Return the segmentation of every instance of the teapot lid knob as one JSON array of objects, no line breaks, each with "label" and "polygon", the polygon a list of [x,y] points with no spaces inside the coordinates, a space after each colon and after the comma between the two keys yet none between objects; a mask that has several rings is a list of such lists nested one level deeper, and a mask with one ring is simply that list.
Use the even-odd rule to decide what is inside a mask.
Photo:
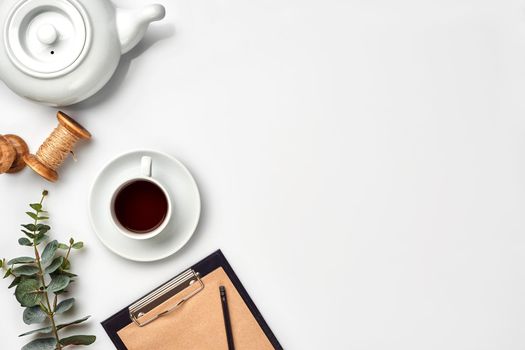
[{"label": "teapot lid knob", "polygon": [[55,43],[58,38],[58,33],[56,28],[51,24],[44,24],[39,27],[37,32],[37,36],[39,40],[42,44],[49,45]]}]

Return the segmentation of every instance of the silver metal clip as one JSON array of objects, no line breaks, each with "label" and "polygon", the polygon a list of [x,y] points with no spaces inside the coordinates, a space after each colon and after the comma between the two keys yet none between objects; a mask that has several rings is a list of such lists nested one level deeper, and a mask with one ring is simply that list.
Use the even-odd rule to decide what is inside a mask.
[{"label": "silver metal clip", "polygon": [[[129,307],[129,311],[131,320],[140,327],[144,327],[161,317],[177,309],[188,300],[203,290],[205,286],[198,273],[191,269],[189,269],[146,296]],[[180,300],[173,306],[147,317],[146,314],[189,287],[189,291],[185,295],[181,296]]]}]

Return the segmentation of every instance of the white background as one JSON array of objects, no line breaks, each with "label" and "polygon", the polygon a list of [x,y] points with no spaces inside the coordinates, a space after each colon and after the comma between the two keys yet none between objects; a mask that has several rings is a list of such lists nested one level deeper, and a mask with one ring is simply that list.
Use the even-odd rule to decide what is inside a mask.
[{"label": "white background", "polygon": [[[505,0],[361,0],[261,0],[168,1],[166,21],[154,25],[141,45],[126,56],[112,81],[102,92],[83,104],[64,109],[92,131],[94,140],[78,148],[78,163],[68,160],[57,184],[48,184],[28,170],[17,176],[0,176],[1,214],[0,255],[10,257],[28,252],[16,244],[19,224],[25,222],[26,204],[37,200],[43,187],[52,193],[46,203],[52,217],[53,236],[65,241],[71,234],[85,241],[88,249],[73,258],[73,268],[81,276],[72,290],[79,303],[73,316],[93,315],[87,331],[100,337],[93,349],[108,349],[112,347],[99,322],[171,276],[221,247],[285,348],[290,349],[379,349],[516,350],[525,346],[525,1]],[[122,152],[139,148],[151,148],[170,153],[185,163],[194,174],[202,192],[203,214],[197,234],[181,252],[162,262],[148,264],[128,262],[110,253],[97,239],[88,222],[87,200],[91,183],[103,165]],[[55,110],[23,100],[0,85],[1,133],[17,133],[25,138],[34,152],[56,124]],[[15,336],[29,329],[21,321],[22,312],[3,280],[0,291],[2,349],[17,349],[25,342]],[[128,6],[144,4],[147,0],[121,1]]]}]

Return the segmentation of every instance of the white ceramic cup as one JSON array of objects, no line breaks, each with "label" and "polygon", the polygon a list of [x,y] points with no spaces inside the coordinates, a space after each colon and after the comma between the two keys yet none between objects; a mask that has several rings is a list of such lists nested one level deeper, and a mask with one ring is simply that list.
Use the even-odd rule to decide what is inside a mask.
[{"label": "white ceramic cup", "polygon": [[[138,240],[143,240],[153,238],[162,232],[168,224],[171,218],[172,210],[172,205],[170,197],[164,186],[158,181],[152,177],[152,158],[148,156],[144,156],[141,160],[141,175],[127,180],[117,187],[113,193],[110,204],[111,217],[114,224],[120,233],[130,238]],[[151,231],[143,233],[136,233],[125,228],[119,221],[115,212],[115,200],[122,189],[136,181],[148,181],[154,184],[161,189],[165,196],[167,201],[167,211],[163,222],[158,227]]]}]

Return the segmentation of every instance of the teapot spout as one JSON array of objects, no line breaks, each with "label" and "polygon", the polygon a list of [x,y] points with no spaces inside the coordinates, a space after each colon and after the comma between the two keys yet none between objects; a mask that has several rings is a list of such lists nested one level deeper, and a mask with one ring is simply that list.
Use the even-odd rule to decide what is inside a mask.
[{"label": "teapot spout", "polygon": [[165,10],[164,6],[157,4],[153,5],[150,5],[138,10],[122,9],[117,9],[117,26],[121,47],[122,54],[126,53],[136,46],[143,37],[150,23],[156,21],[163,19],[165,16]]}]

